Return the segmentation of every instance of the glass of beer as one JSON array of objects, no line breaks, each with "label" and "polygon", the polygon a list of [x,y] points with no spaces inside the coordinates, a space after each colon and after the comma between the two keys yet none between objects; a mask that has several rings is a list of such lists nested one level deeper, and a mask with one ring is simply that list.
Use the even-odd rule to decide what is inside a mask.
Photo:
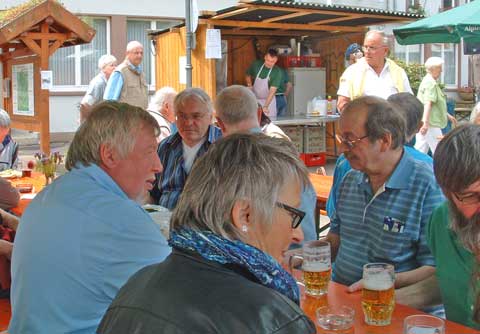
[{"label": "glass of beer", "polygon": [[412,315],[405,318],[404,323],[404,334],[445,334],[445,325],[443,320],[439,318],[433,316],[427,315]]},{"label": "glass of beer", "polygon": [[291,257],[289,262],[291,272],[293,269],[293,264],[294,260],[299,259],[301,260],[301,267],[303,274],[303,283],[305,286],[305,294],[313,296],[320,296],[326,294],[328,290],[328,285],[331,275],[331,251],[329,242],[317,240],[313,241],[305,242],[302,247],[302,255],[294,255]]},{"label": "glass of beer", "polygon": [[365,321],[368,325],[381,326],[385,326],[391,324],[391,317],[395,306],[394,293],[394,287],[395,275],[393,265],[382,263],[369,263],[363,266],[363,279],[362,306],[365,317]]}]

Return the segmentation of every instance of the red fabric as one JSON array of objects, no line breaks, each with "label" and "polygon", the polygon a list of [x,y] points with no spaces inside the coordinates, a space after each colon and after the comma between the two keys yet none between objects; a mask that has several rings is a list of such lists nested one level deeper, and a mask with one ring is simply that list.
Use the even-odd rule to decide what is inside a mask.
[{"label": "red fabric", "polygon": [[13,242],[14,240],[15,235],[15,231],[12,229],[8,227],[2,226],[0,224],[0,239],[2,239],[6,241]]}]

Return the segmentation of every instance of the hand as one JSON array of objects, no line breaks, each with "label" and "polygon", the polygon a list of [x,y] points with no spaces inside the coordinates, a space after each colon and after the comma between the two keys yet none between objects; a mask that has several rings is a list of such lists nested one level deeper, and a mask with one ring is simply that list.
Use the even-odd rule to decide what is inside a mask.
[{"label": "hand", "polygon": [[347,288],[347,292],[350,293],[352,293],[360,290],[363,289],[363,279],[360,279],[360,280],[354,283]]},{"label": "hand", "polygon": [[421,133],[419,134],[425,135],[426,135],[426,134],[428,130],[428,124],[427,126],[426,121],[422,127],[421,127],[419,132]]},{"label": "hand", "polygon": [[447,114],[448,119],[451,121],[453,127],[456,127],[457,126],[457,122],[456,118],[449,114]]},{"label": "hand", "polygon": [[268,106],[263,106],[262,109],[264,113],[268,115]]}]

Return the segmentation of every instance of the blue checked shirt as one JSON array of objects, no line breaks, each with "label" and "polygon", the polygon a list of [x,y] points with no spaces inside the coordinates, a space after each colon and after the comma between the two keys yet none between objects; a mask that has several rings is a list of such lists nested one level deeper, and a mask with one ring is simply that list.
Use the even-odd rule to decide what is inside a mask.
[{"label": "blue checked shirt", "polygon": [[[187,176],[184,166],[182,139],[178,132],[163,140],[158,147],[158,154],[163,167],[163,172],[156,175],[156,180],[150,193],[156,203],[171,210],[174,209],[185,184]],[[221,137],[221,130],[214,126],[210,125],[207,132],[208,138],[202,145],[196,155],[196,159],[205,153],[211,144]]]},{"label": "blue checked shirt", "polygon": [[337,193],[337,210],[333,216],[330,232],[340,236],[340,245],[333,269],[333,280],[342,284],[349,285],[361,279],[363,265],[370,262],[386,262],[394,265],[396,272],[410,271],[424,265],[434,266],[434,259],[427,245],[426,239],[427,225],[433,209],[442,203],[444,199],[440,189],[435,180],[431,167],[427,164],[414,159],[405,149],[403,155],[391,176],[382,188],[374,196],[366,174],[356,170],[347,173]]}]

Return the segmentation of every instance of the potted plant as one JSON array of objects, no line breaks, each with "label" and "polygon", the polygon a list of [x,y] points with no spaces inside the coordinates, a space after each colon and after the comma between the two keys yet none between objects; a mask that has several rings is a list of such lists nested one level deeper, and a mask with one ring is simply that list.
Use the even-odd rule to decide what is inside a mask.
[{"label": "potted plant", "polygon": [[457,92],[458,92],[459,97],[463,100],[469,101],[473,101],[474,99],[474,94],[473,96],[474,90],[472,87],[466,86],[462,86],[464,87],[460,87]]}]

